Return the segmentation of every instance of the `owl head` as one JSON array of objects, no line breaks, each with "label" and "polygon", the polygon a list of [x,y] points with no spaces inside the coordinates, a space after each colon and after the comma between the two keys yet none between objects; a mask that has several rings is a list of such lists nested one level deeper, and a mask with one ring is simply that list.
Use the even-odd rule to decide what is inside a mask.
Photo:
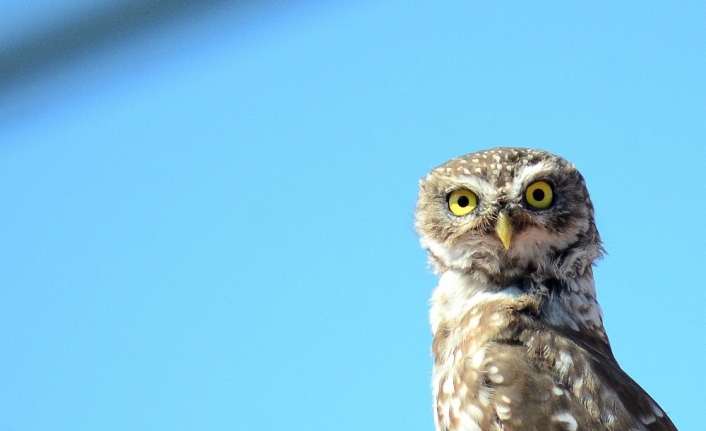
[{"label": "owl head", "polygon": [[573,165],[561,158],[545,151],[519,148],[496,148],[455,158],[432,170],[428,176],[420,181],[420,190],[416,213],[416,229],[435,269],[441,272],[452,269],[475,274],[502,285],[532,274],[544,277],[564,277],[588,270],[594,260],[602,254],[601,241],[595,225],[593,207],[583,177]]}]

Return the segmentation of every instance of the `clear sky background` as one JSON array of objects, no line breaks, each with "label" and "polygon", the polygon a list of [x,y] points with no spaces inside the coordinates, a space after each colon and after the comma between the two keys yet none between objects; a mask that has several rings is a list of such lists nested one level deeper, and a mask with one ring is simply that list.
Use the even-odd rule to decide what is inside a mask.
[{"label": "clear sky background", "polygon": [[[459,155],[495,146],[535,147],[555,152],[575,163],[586,178],[608,254],[596,269],[597,290],[618,362],[666,409],[680,430],[704,430],[706,370],[704,339],[706,208],[706,5],[702,2],[602,2],[484,3],[465,1],[382,1],[346,2],[221,2],[76,50],[42,70],[3,84],[0,100],[0,430],[432,430],[428,300],[435,283],[412,227],[418,179],[438,164]],[[0,43],[5,45],[99,7],[87,0],[68,7],[50,1],[0,2]]]}]

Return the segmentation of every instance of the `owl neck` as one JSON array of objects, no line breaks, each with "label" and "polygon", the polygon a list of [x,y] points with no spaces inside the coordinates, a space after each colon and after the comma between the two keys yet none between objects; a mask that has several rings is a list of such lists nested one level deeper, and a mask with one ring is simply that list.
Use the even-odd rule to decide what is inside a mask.
[{"label": "owl neck", "polygon": [[592,270],[589,268],[581,274],[562,279],[534,274],[529,278],[520,278],[500,284],[494,282],[479,272],[466,272],[454,269],[447,269],[441,273],[439,284],[432,297],[432,306],[430,317],[434,338],[448,336],[449,327],[462,332],[475,332],[455,335],[462,338],[469,336],[493,338],[493,327],[480,325],[474,328],[462,323],[470,321],[469,317],[482,313],[489,314],[513,309],[527,317],[539,321],[558,332],[569,334],[589,348],[612,360],[613,358],[609,342],[602,321],[602,312],[596,298]]}]

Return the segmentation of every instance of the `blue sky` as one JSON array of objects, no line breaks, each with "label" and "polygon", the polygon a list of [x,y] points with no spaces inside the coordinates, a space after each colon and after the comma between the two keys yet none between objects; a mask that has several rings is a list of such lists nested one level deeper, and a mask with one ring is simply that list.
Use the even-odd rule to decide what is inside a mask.
[{"label": "blue sky", "polygon": [[[706,5],[697,2],[665,3],[620,2],[516,4],[449,2],[362,1],[345,3],[283,2],[263,6],[228,2],[109,43],[5,89],[0,101],[0,326],[0,428],[4,430],[302,429],[313,430],[433,430],[431,410],[428,299],[435,284],[412,228],[418,178],[451,157],[495,146],[535,147],[553,151],[574,162],[586,178],[608,254],[596,269],[597,289],[615,354],[622,366],[663,406],[681,430],[702,428],[704,372],[703,328],[699,323],[704,295],[706,91]],[[49,23],[8,1],[0,35],[10,41],[30,18],[36,27]],[[50,2],[29,2],[36,11],[78,13]]]}]

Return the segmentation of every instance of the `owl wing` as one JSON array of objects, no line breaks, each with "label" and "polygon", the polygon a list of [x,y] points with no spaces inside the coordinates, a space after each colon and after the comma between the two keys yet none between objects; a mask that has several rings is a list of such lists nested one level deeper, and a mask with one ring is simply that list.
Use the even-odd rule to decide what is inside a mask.
[{"label": "owl wing", "polygon": [[496,427],[505,431],[580,431],[676,431],[676,427],[645,391],[621,369],[615,361],[546,326],[518,332],[511,339],[494,341],[487,350],[485,368],[485,385],[491,395],[489,405],[485,408],[495,419]]}]

